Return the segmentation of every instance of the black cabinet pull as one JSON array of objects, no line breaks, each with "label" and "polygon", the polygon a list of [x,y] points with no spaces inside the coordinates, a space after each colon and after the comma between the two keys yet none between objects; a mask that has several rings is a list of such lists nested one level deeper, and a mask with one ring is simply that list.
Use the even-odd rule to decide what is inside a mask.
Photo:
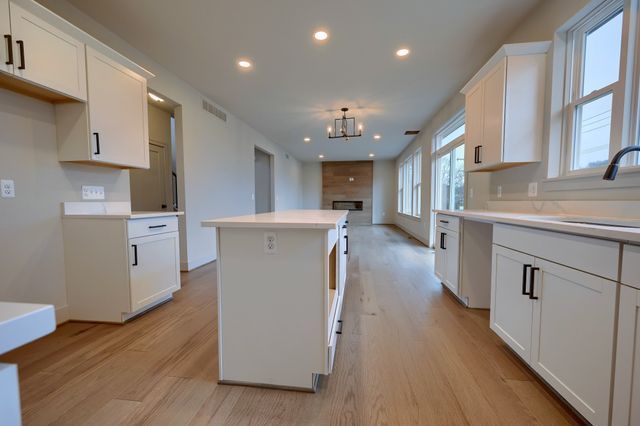
[{"label": "black cabinet pull", "polygon": [[346,223],[345,225],[342,225],[342,229],[346,229],[347,227]]},{"label": "black cabinet pull", "polygon": [[539,271],[541,269],[537,267],[532,267],[530,271],[530,286],[529,299],[534,300],[538,300],[538,296],[534,296],[535,272],[535,271]]},{"label": "black cabinet pull", "polygon": [[163,228],[167,226],[166,224],[161,224],[163,225],[158,225],[148,226],[149,229],[154,229]]},{"label": "black cabinet pull", "polygon": [[477,148],[477,158],[478,164],[481,164],[482,162],[481,154],[482,148],[484,146],[480,145]]},{"label": "black cabinet pull", "polygon": [[5,34],[4,37],[7,43],[7,61],[4,63],[7,65],[12,65],[13,63],[13,53],[12,36],[9,34]]},{"label": "black cabinet pull", "polygon": [[344,236],[345,240],[346,246],[344,253],[345,255],[348,254],[349,248],[348,239],[348,235],[346,235]]},{"label": "black cabinet pull", "polygon": [[95,132],[92,134],[95,136],[96,140],[96,150],[94,153],[94,155],[100,155],[100,140],[99,133]]},{"label": "black cabinet pull", "polygon": [[527,269],[532,267],[532,265],[528,264],[524,264],[523,267],[522,287],[522,294],[525,295],[530,295],[530,293],[526,291],[527,273]]},{"label": "black cabinet pull", "polygon": [[132,246],[134,253],[134,261],[132,265],[133,266],[138,266],[138,255],[137,246],[138,245],[134,244]]},{"label": "black cabinet pull", "polygon": [[20,40],[17,40],[16,43],[17,43],[19,47],[20,59],[20,64],[17,68],[22,70],[26,69],[25,60],[24,45],[24,41]]},{"label": "black cabinet pull", "polygon": [[477,150],[478,146],[474,147],[474,164],[477,164],[478,162],[478,157]]},{"label": "black cabinet pull", "polygon": [[445,241],[446,235],[448,234],[444,233],[441,233],[440,242],[440,248],[444,250],[446,250]]}]

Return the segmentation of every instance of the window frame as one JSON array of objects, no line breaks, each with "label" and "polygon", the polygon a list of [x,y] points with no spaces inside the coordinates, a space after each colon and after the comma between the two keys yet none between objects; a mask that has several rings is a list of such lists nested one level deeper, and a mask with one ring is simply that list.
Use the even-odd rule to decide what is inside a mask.
[{"label": "window frame", "polygon": [[[625,84],[627,48],[628,44],[625,36],[627,28],[628,10],[629,0],[605,0],[566,31],[566,48],[564,88],[563,123],[563,131],[560,167],[560,175],[568,177],[598,174],[602,172],[606,166],[584,168],[572,170],[574,154],[577,140],[577,132],[576,119],[578,107],[612,94],[612,103],[609,142],[609,159],[626,144],[623,137],[623,120],[625,105]],[[586,37],[588,33],[597,29],[618,13],[622,13],[623,24],[620,51],[619,75],[617,81],[582,96]]]},{"label": "window frame", "polygon": [[421,219],[421,211],[422,193],[416,194],[416,190],[421,192],[422,182],[422,148],[420,147],[400,161],[398,168],[398,178],[397,193],[398,197],[397,204],[397,213],[406,217],[417,219]]}]

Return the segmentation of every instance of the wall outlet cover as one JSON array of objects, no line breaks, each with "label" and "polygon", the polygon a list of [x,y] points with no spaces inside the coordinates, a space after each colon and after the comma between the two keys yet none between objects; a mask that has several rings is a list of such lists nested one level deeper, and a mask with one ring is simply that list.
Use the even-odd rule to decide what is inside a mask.
[{"label": "wall outlet cover", "polygon": [[503,186],[499,185],[497,187],[497,198],[502,198],[502,187]]},{"label": "wall outlet cover", "polygon": [[0,197],[3,198],[15,198],[15,185],[14,180],[7,179],[4,179],[0,180]]},{"label": "wall outlet cover", "polygon": [[530,182],[528,188],[528,196],[531,197],[536,197],[538,193],[538,183],[536,182]]},{"label": "wall outlet cover", "polygon": [[264,252],[267,254],[277,254],[278,251],[277,246],[277,240],[276,233],[274,232],[265,232],[264,235]]},{"label": "wall outlet cover", "polygon": [[105,191],[103,186],[96,186],[82,185],[82,200],[105,200]]}]

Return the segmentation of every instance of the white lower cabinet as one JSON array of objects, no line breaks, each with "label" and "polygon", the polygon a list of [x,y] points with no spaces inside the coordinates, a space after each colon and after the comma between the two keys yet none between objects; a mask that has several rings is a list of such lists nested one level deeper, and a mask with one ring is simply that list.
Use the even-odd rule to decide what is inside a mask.
[{"label": "white lower cabinet", "polygon": [[[616,244],[587,239],[575,240],[581,245],[580,250],[564,254],[567,266],[544,259],[545,253],[556,258],[552,244],[554,236],[549,233],[525,230],[512,235],[507,227],[494,232],[491,310],[490,327],[534,370],[588,421],[596,425],[607,425],[609,420],[614,350],[618,283],[574,268],[584,259],[599,254],[606,260],[606,254],[615,249]],[[530,233],[530,238],[517,238],[521,232]],[[494,242],[514,244],[508,248]],[[604,265],[603,271],[610,269]]]},{"label": "white lower cabinet", "polygon": [[460,244],[459,233],[442,227],[438,226],[437,231],[436,251],[435,260],[435,274],[441,280],[443,284],[457,296],[459,292],[459,260]]}]

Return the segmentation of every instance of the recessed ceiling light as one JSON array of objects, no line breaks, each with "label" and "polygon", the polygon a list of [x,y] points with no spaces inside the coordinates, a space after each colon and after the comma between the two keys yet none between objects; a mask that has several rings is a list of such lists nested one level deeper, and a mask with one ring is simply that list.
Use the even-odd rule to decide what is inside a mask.
[{"label": "recessed ceiling light", "polygon": [[164,102],[164,99],[153,93],[149,92],[148,94],[149,98],[157,102]]},{"label": "recessed ceiling light", "polygon": [[303,139],[305,143],[309,143],[311,140],[311,138],[307,137],[306,137]]},{"label": "recessed ceiling light", "polygon": [[373,153],[369,153],[369,157],[375,157],[375,154]]},{"label": "recessed ceiling light", "polygon": [[373,138],[376,140],[380,140],[381,139],[381,135],[379,134],[374,134]]},{"label": "recessed ceiling light", "polygon": [[239,60],[237,64],[238,64],[238,66],[244,69],[248,69],[252,67],[252,63],[250,61],[246,60],[242,59],[244,60]]},{"label": "recessed ceiling light", "polygon": [[329,36],[327,32],[323,30],[319,30],[315,32],[314,35],[315,40],[320,41],[325,41],[327,40]]},{"label": "recessed ceiling light", "polygon": [[325,155],[321,154],[317,156],[319,157],[318,158],[322,159],[325,157],[323,156]]},{"label": "recessed ceiling light", "polygon": [[409,55],[410,51],[408,48],[402,48],[396,51],[396,55],[399,57],[404,57],[408,55]]}]

